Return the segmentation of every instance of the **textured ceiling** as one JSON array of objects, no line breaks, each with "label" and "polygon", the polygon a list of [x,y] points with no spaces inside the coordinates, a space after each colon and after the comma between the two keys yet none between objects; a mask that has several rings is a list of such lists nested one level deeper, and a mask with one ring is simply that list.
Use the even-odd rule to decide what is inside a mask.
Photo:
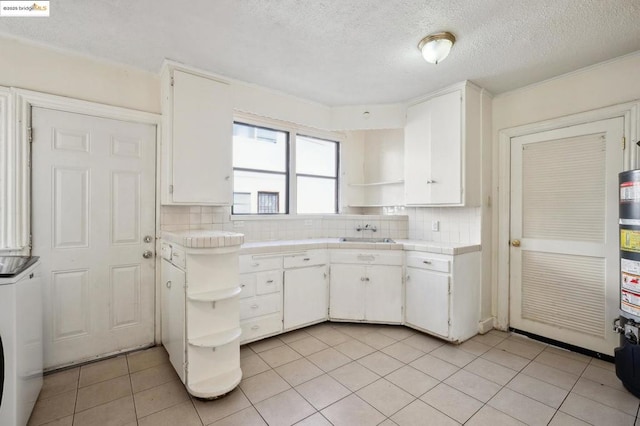
[{"label": "textured ceiling", "polygon": [[[379,104],[401,102],[463,80],[471,80],[497,94],[599,62],[640,50],[640,0],[329,0],[194,0],[187,2],[163,0],[51,0],[51,16],[47,18],[0,18],[0,33],[130,65],[157,73],[165,57],[219,74],[264,86],[329,105]],[[425,62],[416,46],[426,34],[446,30],[456,34],[457,42],[447,60],[436,66]]]}]

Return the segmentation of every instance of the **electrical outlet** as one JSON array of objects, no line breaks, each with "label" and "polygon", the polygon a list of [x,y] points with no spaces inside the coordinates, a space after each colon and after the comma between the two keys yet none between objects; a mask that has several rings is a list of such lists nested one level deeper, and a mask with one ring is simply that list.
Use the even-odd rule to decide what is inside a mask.
[{"label": "electrical outlet", "polygon": [[438,232],[439,230],[439,221],[435,220],[431,222],[431,230],[435,232]]}]

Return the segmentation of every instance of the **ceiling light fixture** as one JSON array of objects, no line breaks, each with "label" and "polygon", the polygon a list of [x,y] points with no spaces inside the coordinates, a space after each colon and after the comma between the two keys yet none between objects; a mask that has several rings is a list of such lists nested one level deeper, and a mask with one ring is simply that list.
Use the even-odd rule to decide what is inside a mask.
[{"label": "ceiling light fixture", "polygon": [[432,63],[437,64],[443,60],[448,56],[451,49],[456,40],[454,35],[448,32],[441,32],[439,33],[431,34],[422,39],[418,45],[418,47],[426,61]]}]

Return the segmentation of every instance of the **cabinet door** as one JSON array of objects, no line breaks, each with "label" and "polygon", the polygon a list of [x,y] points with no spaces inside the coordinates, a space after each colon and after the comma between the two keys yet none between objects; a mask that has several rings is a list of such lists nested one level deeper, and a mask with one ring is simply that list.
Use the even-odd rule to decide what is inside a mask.
[{"label": "cabinet door", "polygon": [[328,315],[328,275],[326,266],[319,266],[285,271],[284,278],[284,326],[285,330],[318,321],[326,320]]},{"label": "cabinet door", "polygon": [[174,69],[172,137],[172,173],[171,182],[173,186],[172,201],[178,203],[200,203],[222,205],[231,205],[232,191],[232,130],[233,120],[229,89],[227,84]]},{"label": "cabinet door", "polygon": [[162,342],[169,355],[171,363],[183,382],[184,380],[185,344],[185,272],[172,265],[167,261],[163,259],[162,264],[162,309],[161,314],[162,334]]},{"label": "cabinet door", "polygon": [[365,300],[366,301],[365,316],[366,320],[379,322],[402,323],[402,267],[398,266],[369,266],[367,269],[366,293]]},{"label": "cabinet door", "polygon": [[330,317],[333,319],[341,319],[364,320],[365,316],[365,285],[366,271],[364,266],[354,265],[331,265],[330,293]]},{"label": "cabinet door", "polygon": [[423,205],[442,204],[462,204],[462,168],[462,138],[462,112],[461,89],[439,96],[409,108],[405,130],[405,200],[407,204]]},{"label": "cabinet door", "polygon": [[[462,99],[462,92],[458,90],[432,99],[430,139],[431,159],[429,165],[431,178],[430,189],[430,204],[462,204],[462,182],[461,178],[462,154],[461,150],[462,142],[461,135],[462,123],[461,119]],[[481,161],[476,158],[470,161]]]},{"label": "cabinet door", "polygon": [[431,127],[431,103],[426,102],[410,107],[407,111],[407,120],[405,128],[405,153],[404,157],[405,161],[405,200],[406,204],[428,204],[430,201],[430,188],[426,183],[430,178],[430,173],[429,166],[431,161],[430,138],[429,130]]},{"label": "cabinet door", "polygon": [[436,273],[424,270],[412,268],[407,268],[408,274],[406,284],[406,323],[445,337],[449,335],[449,275]]}]

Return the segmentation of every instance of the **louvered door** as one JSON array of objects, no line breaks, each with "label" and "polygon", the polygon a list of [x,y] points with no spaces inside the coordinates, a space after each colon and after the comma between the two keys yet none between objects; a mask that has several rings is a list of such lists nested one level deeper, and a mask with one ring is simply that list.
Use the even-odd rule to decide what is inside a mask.
[{"label": "louvered door", "polygon": [[617,342],[617,336],[612,332],[611,323],[618,316],[617,177],[623,166],[623,118],[616,118],[513,138],[511,142],[511,186],[510,321],[511,327],[610,355]]}]

